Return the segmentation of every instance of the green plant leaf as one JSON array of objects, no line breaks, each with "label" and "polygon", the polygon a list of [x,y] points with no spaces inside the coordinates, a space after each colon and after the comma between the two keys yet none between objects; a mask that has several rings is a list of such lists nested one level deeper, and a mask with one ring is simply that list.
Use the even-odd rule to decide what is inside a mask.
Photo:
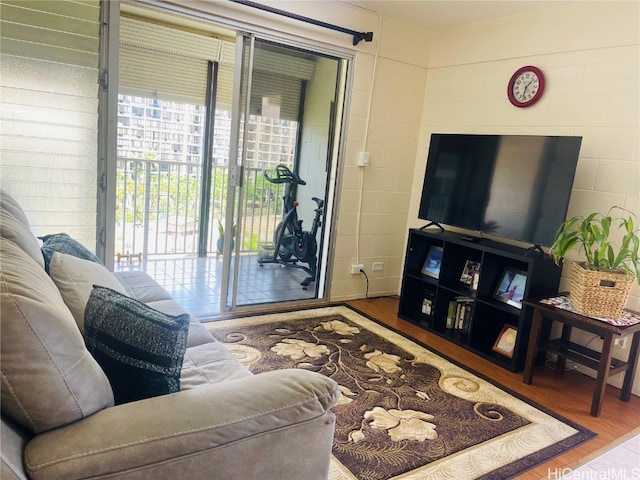
[{"label": "green plant leaf", "polygon": [[613,248],[610,244],[607,244],[606,250],[606,254],[607,262],[608,263],[607,268],[615,270],[616,268],[615,263],[616,257]]},{"label": "green plant leaf", "polygon": [[590,224],[589,227],[589,234],[593,236],[594,240],[597,242],[602,242],[604,238],[605,239],[607,238],[604,234],[603,230],[596,225],[597,224]]},{"label": "green plant leaf", "polygon": [[[586,267],[595,270],[603,270],[624,271],[635,276],[640,285],[640,246],[639,231],[635,230],[634,217],[633,213],[623,208],[615,206],[605,215],[596,211],[584,217],[576,216],[567,219],[558,229],[550,251],[555,263],[560,264],[572,249],[577,248],[586,258]],[[621,230],[624,235],[619,245],[611,243],[610,238],[613,230]]]},{"label": "green plant leaf", "polygon": [[607,238],[609,237],[612,218],[609,216],[607,216],[602,218],[601,223],[602,230],[601,231],[602,238],[606,239]]}]

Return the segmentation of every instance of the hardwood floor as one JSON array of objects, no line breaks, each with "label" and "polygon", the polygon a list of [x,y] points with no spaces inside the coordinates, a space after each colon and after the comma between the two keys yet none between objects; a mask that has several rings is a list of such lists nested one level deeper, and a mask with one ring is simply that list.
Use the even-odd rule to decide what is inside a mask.
[{"label": "hardwood floor", "polygon": [[524,480],[557,479],[569,473],[568,469],[573,469],[630,434],[640,426],[640,397],[632,395],[630,402],[619,401],[620,390],[611,386],[607,387],[600,417],[593,417],[589,414],[595,379],[574,371],[568,371],[561,375],[544,366],[537,367],[532,385],[522,384],[522,372],[514,373],[506,370],[410,323],[398,318],[398,297],[379,297],[379,298],[355,300],[346,303],[357,309],[448,357],[509,389],[574,421],[598,434],[595,438],[517,477]]}]

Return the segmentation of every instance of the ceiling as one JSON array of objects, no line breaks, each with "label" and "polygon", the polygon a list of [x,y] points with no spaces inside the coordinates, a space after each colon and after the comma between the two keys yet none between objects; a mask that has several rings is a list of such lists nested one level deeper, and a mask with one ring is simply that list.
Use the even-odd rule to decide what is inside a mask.
[{"label": "ceiling", "polygon": [[582,0],[557,1],[553,0],[416,0],[338,0],[342,3],[349,4],[387,16],[420,24],[431,29],[445,28],[530,12],[530,11],[556,7],[578,2]]}]

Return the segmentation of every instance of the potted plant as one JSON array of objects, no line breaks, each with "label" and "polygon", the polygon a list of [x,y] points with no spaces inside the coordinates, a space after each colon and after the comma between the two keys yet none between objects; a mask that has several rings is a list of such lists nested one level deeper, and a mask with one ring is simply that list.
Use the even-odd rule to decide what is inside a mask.
[{"label": "potted plant", "polygon": [[[634,214],[624,208],[613,206],[606,215],[598,212],[585,216],[575,216],[568,219],[558,228],[550,253],[559,266],[574,247],[584,254],[586,260],[582,262],[572,262],[570,276],[570,302],[577,311],[586,315],[613,318],[619,318],[627,301],[634,276],[640,285],[640,260],[639,255],[640,243],[639,232],[634,225]],[[620,243],[614,244],[611,237],[622,235]]]},{"label": "potted plant", "polygon": [[[223,222],[218,218],[218,225],[219,237],[217,241],[217,249],[218,253],[223,253],[225,233],[224,226]],[[234,240],[237,234],[237,226],[234,222],[232,230],[231,250],[233,250],[235,245]]]}]

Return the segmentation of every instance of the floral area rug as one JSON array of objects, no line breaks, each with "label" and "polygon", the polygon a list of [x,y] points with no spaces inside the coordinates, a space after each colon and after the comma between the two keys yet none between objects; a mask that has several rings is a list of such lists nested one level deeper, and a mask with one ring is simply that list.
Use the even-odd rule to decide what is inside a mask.
[{"label": "floral area rug", "polygon": [[575,446],[592,437],[593,433],[511,394],[436,354],[419,344],[343,306],[339,306],[219,321],[204,324],[217,340],[224,344],[254,373],[286,368],[300,368],[319,372],[335,380],[340,386],[341,398],[333,410],[337,418],[330,480],[436,479],[501,479],[510,478]]}]

